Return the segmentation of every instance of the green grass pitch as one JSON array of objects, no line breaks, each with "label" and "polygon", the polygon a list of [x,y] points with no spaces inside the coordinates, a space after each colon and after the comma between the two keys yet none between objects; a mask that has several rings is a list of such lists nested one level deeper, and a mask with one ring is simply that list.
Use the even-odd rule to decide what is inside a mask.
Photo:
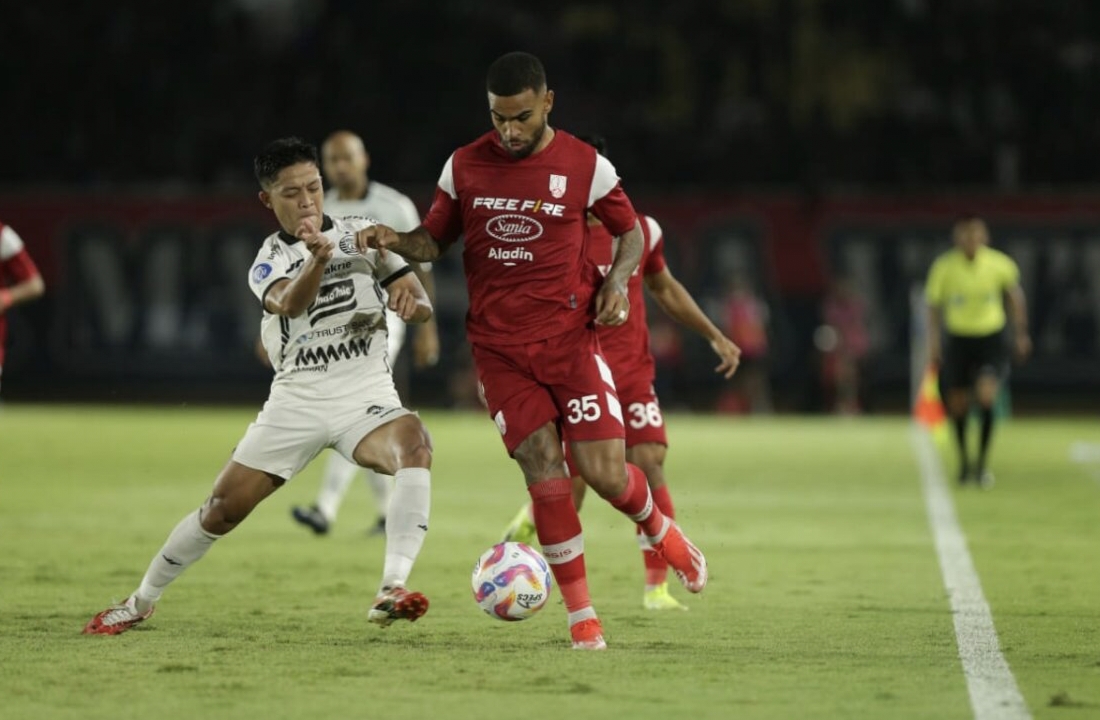
[{"label": "green grass pitch", "polygon": [[[365,482],[354,485],[331,536],[318,539],[290,521],[289,507],[310,501],[319,485],[320,461],[278,492],[167,591],[154,618],[118,638],[81,636],[82,625],[107,603],[130,592],[173,524],[199,504],[255,410],[246,409],[8,406],[0,408],[0,711],[4,718],[264,718],[455,718],[528,717],[623,718],[970,718],[972,713],[905,419],[734,419],[672,415],[668,475],[683,526],[709,555],[712,582],[700,598],[673,589],[691,608],[688,613],[657,614],[641,609],[642,564],[628,523],[592,496],[583,513],[591,588],[611,648],[605,653],[573,653],[558,597],[531,621],[506,625],[482,615],[469,594],[469,572],[478,555],[495,541],[526,493],[488,418],[478,414],[425,413],[436,444],[431,530],[410,584],[432,598],[431,610],[421,621],[380,629],[365,622],[382,561],[382,540],[365,536],[374,512]],[[1100,467],[1071,462],[1068,448],[1077,439],[1100,444],[1100,423],[1015,419],[1000,427],[995,450],[996,489],[951,490],[1006,658],[1034,718],[1100,718]]]}]

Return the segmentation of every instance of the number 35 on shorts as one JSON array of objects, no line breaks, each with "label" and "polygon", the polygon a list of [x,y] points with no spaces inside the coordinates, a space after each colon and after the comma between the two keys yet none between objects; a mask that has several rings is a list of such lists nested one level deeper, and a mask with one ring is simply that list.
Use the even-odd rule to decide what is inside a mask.
[{"label": "number 35 on shorts", "polygon": [[632,403],[628,406],[629,424],[632,429],[639,430],[648,426],[655,427],[663,427],[663,418],[659,407],[656,401],[651,401],[647,403],[639,402]]},{"label": "number 35 on shorts", "polygon": [[571,399],[567,402],[568,414],[566,417],[566,421],[571,424],[578,424],[582,422],[593,422],[600,419],[602,415],[602,409],[599,403],[599,399],[597,394],[590,394],[577,398]]}]

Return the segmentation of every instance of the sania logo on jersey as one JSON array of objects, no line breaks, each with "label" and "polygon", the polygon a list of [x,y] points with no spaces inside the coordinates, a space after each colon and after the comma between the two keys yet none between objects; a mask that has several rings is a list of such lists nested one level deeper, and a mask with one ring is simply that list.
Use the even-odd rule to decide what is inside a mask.
[{"label": "sania logo on jersey", "polygon": [[492,237],[503,242],[519,243],[532,241],[542,236],[544,228],[538,221],[520,214],[506,214],[493,217],[486,224],[486,232]]},{"label": "sania logo on jersey", "polygon": [[567,188],[567,176],[555,174],[550,174],[549,179],[549,191],[554,198],[560,198],[564,196]]}]

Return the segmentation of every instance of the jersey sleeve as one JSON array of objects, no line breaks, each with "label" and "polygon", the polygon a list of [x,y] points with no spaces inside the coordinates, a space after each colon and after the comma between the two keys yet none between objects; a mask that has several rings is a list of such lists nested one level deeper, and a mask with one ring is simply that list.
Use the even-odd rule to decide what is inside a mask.
[{"label": "jersey sleeve", "polygon": [[944,271],[945,264],[942,257],[934,261],[929,273],[925,287],[925,298],[928,305],[935,307],[940,307],[943,303],[943,293]]},{"label": "jersey sleeve", "polygon": [[395,225],[393,229],[402,232],[408,232],[417,228],[420,224],[420,218],[419,213],[411,199],[403,195],[399,197],[398,208],[401,223],[399,227]]},{"label": "jersey sleeve", "polygon": [[249,287],[262,304],[268,291],[274,283],[289,276],[289,259],[287,253],[279,246],[278,241],[272,238],[260,249],[249,271]]},{"label": "jersey sleeve", "polygon": [[616,170],[607,158],[597,154],[588,201],[588,207],[607,227],[613,236],[619,236],[631,230],[637,220],[637,215],[631,202],[622,187]]},{"label": "jersey sleeve", "polygon": [[393,252],[386,252],[384,257],[380,254],[374,268],[374,275],[381,287],[385,288],[400,277],[412,272],[412,268],[408,264],[401,256]]},{"label": "jersey sleeve", "polygon": [[455,186],[454,177],[454,153],[446,162],[439,179],[431,207],[422,224],[436,241],[452,242],[458,239],[462,232],[462,221],[461,208]]},{"label": "jersey sleeve", "polygon": [[23,282],[37,276],[39,272],[18,234],[8,226],[0,226],[0,262],[6,274],[18,283]]},{"label": "jersey sleeve", "polygon": [[1006,254],[1002,254],[1002,290],[1008,290],[1017,286],[1020,281],[1020,273],[1017,263],[1010,257]]},{"label": "jersey sleeve", "polygon": [[641,271],[643,276],[653,275],[661,272],[667,267],[663,251],[664,247],[663,231],[657,221],[648,216],[639,216],[648,245],[648,252]]}]

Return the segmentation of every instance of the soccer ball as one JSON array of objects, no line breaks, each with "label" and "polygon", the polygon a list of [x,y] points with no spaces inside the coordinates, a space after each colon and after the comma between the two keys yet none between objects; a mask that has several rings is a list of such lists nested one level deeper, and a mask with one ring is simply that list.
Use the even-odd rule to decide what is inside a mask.
[{"label": "soccer ball", "polygon": [[546,604],[552,585],[552,578],[548,563],[539,552],[526,544],[515,542],[503,542],[494,546],[481,555],[474,567],[471,582],[474,599],[484,612],[492,617],[506,621],[517,621],[527,619],[536,613]]}]

